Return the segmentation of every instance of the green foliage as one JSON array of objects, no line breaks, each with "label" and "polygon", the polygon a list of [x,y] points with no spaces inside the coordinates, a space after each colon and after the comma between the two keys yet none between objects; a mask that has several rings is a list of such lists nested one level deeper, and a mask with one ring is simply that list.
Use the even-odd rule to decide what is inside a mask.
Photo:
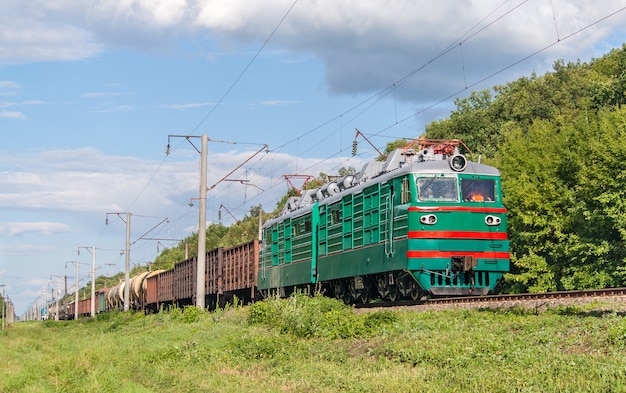
[{"label": "green foliage", "polygon": [[[478,154],[482,154],[484,159],[493,157],[503,137],[499,129],[499,113],[492,105],[492,96],[490,91],[485,90],[478,92],[472,92],[470,97],[455,99],[457,110],[452,113],[450,118],[433,122],[426,126],[426,138],[441,139],[460,139],[475,153],[476,157],[469,155],[472,159],[477,159]],[[461,147],[461,153],[468,153]]]},{"label": "green foliage", "polygon": [[199,321],[203,313],[203,310],[195,306],[188,306],[184,307],[182,314],[181,312],[180,320],[185,323],[193,323]]},{"label": "green foliage", "polygon": [[143,313],[131,312],[126,312],[115,311],[111,312],[103,313],[97,315],[96,320],[101,323],[98,325],[107,331],[116,331],[121,329],[129,325],[138,320],[145,318],[145,316]]},{"label": "green foliage", "polygon": [[505,278],[509,283],[511,293],[518,293],[529,292],[533,293],[552,291],[556,291],[556,283],[554,278],[554,274],[549,268],[546,259],[537,255],[531,253],[530,255],[525,255],[518,259],[512,258],[512,264],[517,267],[519,274],[505,274]]},{"label": "green foliage", "polygon": [[449,118],[428,124],[426,138],[457,138],[463,140],[476,155],[481,153],[483,161],[499,168],[501,172],[505,204],[508,209],[508,227],[512,253],[512,271],[507,275],[504,290],[515,292],[594,288],[622,286],[626,283],[626,174],[626,109],[622,106],[626,101],[626,45],[588,63],[556,61],[554,71],[541,76],[534,74],[494,88],[495,97],[489,91],[472,92],[470,96],[455,100],[456,107]]},{"label": "green foliage", "polygon": [[508,133],[506,142],[500,150],[498,162],[503,174],[503,186],[506,204],[509,209],[509,224],[512,250],[516,253],[513,282],[526,284],[520,290],[550,290],[598,288],[624,285],[624,277],[621,267],[625,258],[626,224],[623,213],[626,199],[625,176],[622,168],[626,158],[626,132],[623,127],[626,122],[626,109],[606,109],[592,115],[581,115],[566,125],[545,121],[537,121],[526,129]]},{"label": "green foliage", "polygon": [[170,305],[165,310],[162,306],[157,315],[158,319],[162,321],[179,321],[185,323],[195,323],[203,319],[205,315],[205,311],[197,307],[192,305],[188,305],[181,308],[175,305]]},{"label": "green foliage", "polygon": [[363,315],[353,313],[351,308],[338,300],[318,295],[312,297],[298,292],[287,299],[271,298],[253,304],[250,308],[248,321],[252,324],[264,324],[285,334],[290,334],[300,337],[315,337],[342,338],[368,336],[376,332],[383,326],[391,324],[395,321],[395,315],[387,312],[374,313]]},{"label": "green foliage", "polygon": [[608,344],[615,346],[623,350],[626,349],[626,320],[623,318],[616,320],[616,322],[609,327],[607,340]]},{"label": "green foliage", "polygon": [[404,139],[397,139],[388,143],[387,144],[382,155],[379,155],[376,160],[379,161],[384,161],[388,158],[389,154],[400,148],[405,148],[408,144],[410,142]]}]

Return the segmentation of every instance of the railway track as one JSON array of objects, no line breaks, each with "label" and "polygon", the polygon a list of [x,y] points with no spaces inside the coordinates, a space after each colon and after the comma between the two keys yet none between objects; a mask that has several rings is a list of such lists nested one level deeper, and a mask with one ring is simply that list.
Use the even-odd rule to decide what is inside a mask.
[{"label": "railway track", "polygon": [[578,303],[587,302],[611,298],[617,298],[626,305],[626,288],[610,288],[603,289],[572,291],[564,291],[537,293],[507,294],[446,298],[436,298],[413,301],[385,302],[378,302],[355,305],[356,308],[363,309],[398,307],[408,307],[419,306],[426,309],[438,308],[450,308],[445,306],[485,307],[510,307],[520,305],[528,307],[539,307],[559,304]]}]

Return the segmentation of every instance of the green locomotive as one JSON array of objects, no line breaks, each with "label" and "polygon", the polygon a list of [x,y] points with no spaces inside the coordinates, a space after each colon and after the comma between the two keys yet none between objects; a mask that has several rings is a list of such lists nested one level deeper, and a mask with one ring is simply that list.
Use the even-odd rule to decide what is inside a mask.
[{"label": "green locomotive", "polygon": [[266,293],[271,292],[287,295],[297,288],[321,289],[349,303],[362,303],[376,297],[392,301],[404,298],[416,300],[424,296],[484,295],[491,291],[509,268],[509,243],[506,230],[506,209],[503,205],[499,172],[496,168],[467,160],[465,156],[458,153],[458,141],[429,141],[421,139],[418,150],[409,145],[392,153],[385,162],[368,162],[360,172],[329,183],[316,190],[307,190],[299,197],[290,197],[280,216],[263,225],[263,242],[258,268],[258,289]]}]

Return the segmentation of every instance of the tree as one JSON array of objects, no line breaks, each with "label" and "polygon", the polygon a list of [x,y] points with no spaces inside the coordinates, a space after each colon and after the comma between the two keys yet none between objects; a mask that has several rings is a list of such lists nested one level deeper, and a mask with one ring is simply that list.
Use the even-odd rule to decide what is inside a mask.
[{"label": "tree", "polygon": [[[513,259],[512,274],[508,278],[518,283],[523,282],[527,285],[538,290],[558,289],[559,272],[558,265],[559,257],[554,252],[568,236],[564,231],[566,216],[563,214],[571,204],[572,194],[559,178],[558,169],[562,164],[562,152],[567,146],[567,136],[562,133],[555,133],[553,125],[549,121],[538,120],[526,130],[514,123],[509,123],[505,142],[499,151],[496,161],[502,173],[504,201],[508,208],[508,222]],[[528,270],[543,274],[547,268],[551,271],[549,280],[537,274],[534,280],[529,279]],[[515,274],[519,274],[520,280],[515,280]]]},{"label": "tree", "polygon": [[472,92],[469,97],[454,100],[457,109],[452,112],[449,118],[433,122],[426,126],[425,136],[430,139],[461,139],[477,157],[469,157],[476,160],[479,154],[489,159],[493,157],[503,138],[500,131],[501,120],[497,117],[496,106],[493,106],[493,99],[490,90],[485,90],[478,92]]},{"label": "tree", "polygon": [[389,154],[393,152],[399,148],[404,148],[409,142],[405,139],[397,139],[393,141],[388,143],[387,144],[383,152],[383,155],[379,155],[376,160],[379,161],[384,161],[388,158]]}]

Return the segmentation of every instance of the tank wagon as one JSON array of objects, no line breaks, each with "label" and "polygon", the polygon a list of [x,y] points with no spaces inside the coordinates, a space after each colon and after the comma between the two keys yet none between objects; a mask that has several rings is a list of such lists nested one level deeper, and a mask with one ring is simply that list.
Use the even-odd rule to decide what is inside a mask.
[{"label": "tank wagon", "polygon": [[348,302],[366,302],[376,296],[392,301],[401,298],[417,299],[425,295],[448,296],[487,294],[509,268],[509,243],[506,230],[506,209],[502,202],[500,175],[496,168],[468,160],[458,150],[458,141],[422,141],[418,149],[409,147],[392,152],[386,161],[366,164],[359,173],[344,177],[289,199],[281,215],[263,225],[263,243],[259,264],[258,285],[259,291],[286,294],[296,288],[318,287]]}]

